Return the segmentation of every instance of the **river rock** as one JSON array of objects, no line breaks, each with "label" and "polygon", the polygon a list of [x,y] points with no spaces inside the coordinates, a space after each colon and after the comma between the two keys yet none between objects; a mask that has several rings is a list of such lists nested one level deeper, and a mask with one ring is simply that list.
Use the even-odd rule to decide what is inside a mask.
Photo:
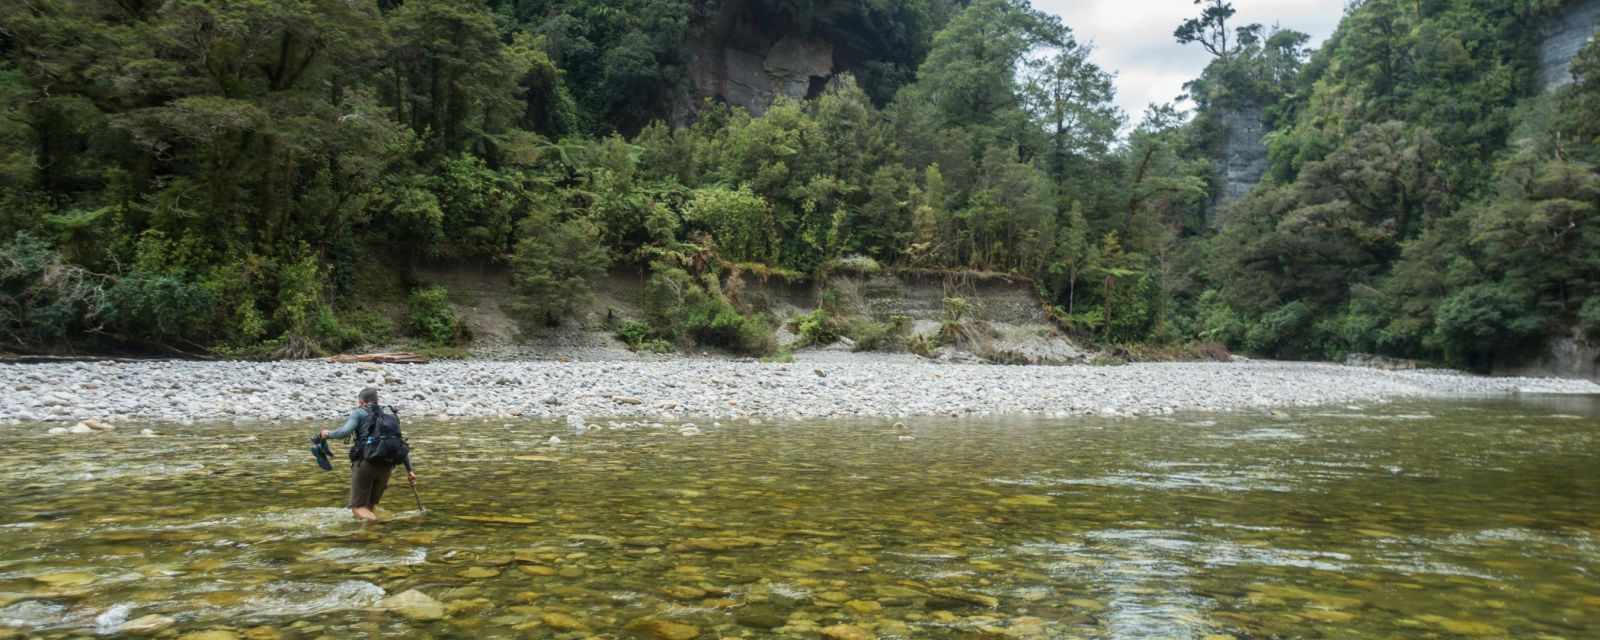
[{"label": "river rock", "polygon": [[773,608],[761,606],[750,606],[736,612],[735,621],[740,625],[758,629],[769,630],[784,626],[786,618]]},{"label": "river rock", "polygon": [[707,595],[707,591],[696,587],[685,585],[676,585],[661,589],[665,594],[672,598],[680,600],[693,600],[701,598]]},{"label": "river rock", "polygon": [[65,435],[69,434],[69,430],[64,427],[52,427],[46,432],[50,435]]},{"label": "river rock", "polygon": [[394,612],[413,620],[420,621],[429,621],[442,619],[444,615],[444,607],[440,602],[419,591],[412,589],[379,601],[377,608]]},{"label": "river rock", "polygon": [[484,567],[470,567],[457,574],[461,577],[469,579],[478,579],[491,578],[500,575],[500,571]]},{"label": "river rock", "polygon": [[179,636],[177,640],[237,640],[237,634],[228,630],[215,629],[188,633]]},{"label": "river rock", "polygon": [[542,615],[541,620],[544,624],[554,629],[566,631],[588,631],[589,627],[580,620],[568,614],[557,612],[550,612]]},{"label": "river rock", "polygon": [[177,622],[172,618],[157,614],[150,614],[124,622],[116,628],[116,633],[131,635],[148,635],[157,633],[172,626]]},{"label": "river rock", "polygon": [[628,630],[660,640],[691,640],[699,636],[701,631],[698,627],[673,621],[657,619],[642,619],[629,624],[627,628]]},{"label": "river rock", "polygon": [[970,605],[975,605],[988,608],[995,608],[1000,603],[996,597],[963,591],[957,589],[941,588],[929,589],[929,593],[938,597],[928,600],[928,608],[943,609],[957,608],[941,602],[936,607],[935,600],[941,600]]},{"label": "river rock", "polygon": [[90,434],[95,433],[96,431],[83,423],[79,423],[67,429],[68,433],[77,435]]},{"label": "river rock", "polygon": [[874,636],[869,632],[859,627],[841,624],[822,628],[820,631],[823,637],[832,640],[874,640]]},{"label": "river rock", "polygon": [[99,579],[94,574],[86,572],[62,572],[37,576],[32,579],[54,587],[74,587],[88,585]]}]

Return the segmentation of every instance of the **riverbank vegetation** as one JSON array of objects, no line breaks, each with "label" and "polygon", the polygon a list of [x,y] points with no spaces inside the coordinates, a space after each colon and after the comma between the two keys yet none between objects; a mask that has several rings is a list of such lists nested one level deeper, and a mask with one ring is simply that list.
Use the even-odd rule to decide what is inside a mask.
[{"label": "riverbank vegetation", "polygon": [[[805,102],[780,98],[760,115],[718,104],[699,105],[694,121],[670,125],[703,5],[687,0],[132,2],[49,0],[0,8],[0,291],[0,342],[22,351],[74,346],[298,356],[402,339],[445,345],[466,339],[443,296],[411,275],[415,265],[459,262],[504,264],[514,276],[506,289],[527,332],[562,322],[608,267],[645,269],[644,317],[618,320],[617,331],[634,347],[656,351],[698,344],[754,354],[771,354],[781,320],[738,294],[746,275],[815,282],[852,269],[996,271],[1029,277],[1062,328],[1084,340],[1144,345],[1210,341],[1269,356],[1323,358],[1365,350],[1476,366],[1570,328],[1600,334],[1600,233],[1595,224],[1600,52],[1588,48],[1574,65],[1575,84],[1541,96],[1534,77],[1535,34],[1560,3],[1536,0],[1369,0],[1353,7],[1331,40],[1312,53],[1303,33],[1231,23],[1227,3],[1213,2],[1175,34],[1216,57],[1190,88],[1193,112],[1157,104],[1134,118],[1113,107],[1114,77],[1096,66],[1068,26],[1019,0],[918,0],[884,8],[856,0],[750,1],[751,14],[791,31],[848,42],[854,64]],[[1268,121],[1271,170],[1249,197],[1219,208],[1217,157],[1230,113],[1257,107]],[[915,350],[901,320],[836,317],[824,305],[793,328],[808,341],[850,332],[858,343]]]}]

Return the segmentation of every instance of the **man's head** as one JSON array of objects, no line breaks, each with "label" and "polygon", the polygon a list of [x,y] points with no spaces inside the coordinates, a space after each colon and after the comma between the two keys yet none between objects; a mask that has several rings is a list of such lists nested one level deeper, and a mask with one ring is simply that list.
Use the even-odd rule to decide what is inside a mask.
[{"label": "man's head", "polygon": [[358,394],[358,401],[361,406],[377,405],[379,402],[378,390],[373,387],[366,387]]}]

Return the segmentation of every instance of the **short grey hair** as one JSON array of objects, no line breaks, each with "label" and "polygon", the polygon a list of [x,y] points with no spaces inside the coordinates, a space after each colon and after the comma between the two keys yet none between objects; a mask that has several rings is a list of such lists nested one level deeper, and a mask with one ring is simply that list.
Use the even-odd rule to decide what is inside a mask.
[{"label": "short grey hair", "polygon": [[367,387],[360,391],[358,397],[358,401],[369,404],[377,405],[379,401],[378,389],[374,387]]}]

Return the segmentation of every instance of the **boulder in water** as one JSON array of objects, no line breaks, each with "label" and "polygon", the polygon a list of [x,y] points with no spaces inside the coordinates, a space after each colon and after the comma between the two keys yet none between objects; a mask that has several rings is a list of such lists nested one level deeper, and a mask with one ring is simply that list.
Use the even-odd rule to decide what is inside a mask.
[{"label": "boulder in water", "polygon": [[699,636],[701,631],[698,627],[673,621],[654,619],[641,619],[629,624],[628,630],[659,640],[691,640]]},{"label": "boulder in water", "polygon": [[444,618],[444,608],[440,602],[417,590],[412,589],[379,601],[378,608],[397,613],[407,618],[418,621],[425,621],[438,620]]},{"label": "boulder in water", "polygon": [[116,628],[115,632],[120,635],[152,635],[162,631],[177,623],[174,619],[166,616],[155,614],[150,614],[123,623]]},{"label": "boulder in water", "polygon": [[68,433],[77,435],[90,434],[95,433],[96,431],[83,423],[79,423],[67,429]]},{"label": "boulder in water", "polygon": [[831,640],[874,640],[874,636],[862,628],[844,624],[825,627],[821,631],[822,636]]}]

